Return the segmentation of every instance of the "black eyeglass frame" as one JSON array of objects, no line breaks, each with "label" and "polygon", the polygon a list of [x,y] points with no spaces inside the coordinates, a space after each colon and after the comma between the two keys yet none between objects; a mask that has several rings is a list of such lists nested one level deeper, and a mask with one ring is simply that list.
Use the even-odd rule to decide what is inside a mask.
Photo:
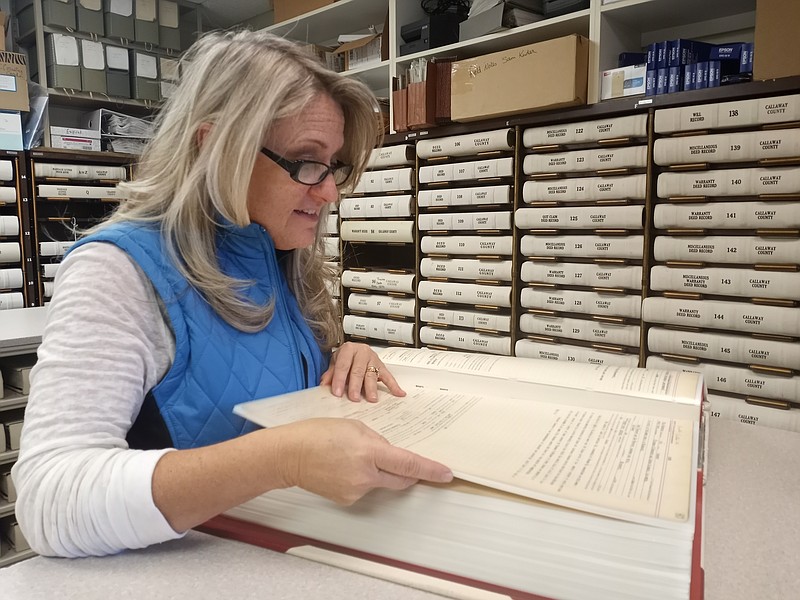
[{"label": "black eyeglass frame", "polygon": [[[333,175],[337,187],[341,187],[345,185],[349,179],[353,169],[352,165],[348,165],[337,161],[330,165],[324,163],[319,161],[309,160],[290,160],[263,146],[260,151],[276,164],[287,172],[292,180],[303,185],[312,186],[322,183],[329,175]],[[299,178],[299,174],[303,167],[308,164],[320,165],[326,169],[322,174],[318,180],[314,182],[304,181]],[[342,169],[345,169],[343,178],[340,182],[337,177],[337,172],[342,173]]]}]

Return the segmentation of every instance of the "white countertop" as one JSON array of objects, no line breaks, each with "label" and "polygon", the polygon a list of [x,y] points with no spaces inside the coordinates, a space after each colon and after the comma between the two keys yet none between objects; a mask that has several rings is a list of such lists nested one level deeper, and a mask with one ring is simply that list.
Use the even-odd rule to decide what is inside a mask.
[{"label": "white countertop", "polygon": [[[102,600],[128,598],[139,600],[248,598],[292,600],[323,599],[327,600],[382,599],[422,600],[440,597],[433,594],[244,544],[192,532],[186,538],[144,550],[111,557],[70,560],[37,557],[0,570],[0,598],[12,600]],[[800,580],[796,559],[800,546],[800,520],[794,517],[794,507],[800,495],[800,434],[776,429],[748,426],[729,421],[712,421],[705,497],[704,559],[705,573],[705,600],[781,600],[797,597]]]}]

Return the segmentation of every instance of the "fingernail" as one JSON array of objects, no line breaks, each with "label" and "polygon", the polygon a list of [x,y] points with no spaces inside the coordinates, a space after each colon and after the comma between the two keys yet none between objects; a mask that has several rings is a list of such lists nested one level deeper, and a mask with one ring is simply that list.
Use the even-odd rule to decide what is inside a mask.
[{"label": "fingernail", "polygon": [[439,474],[437,481],[443,483],[448,483],[452,481],[454,477],[452,471],[447,471]]},{"label": "fingernail", "polygon": [[338,386],[334,388],[333,389],[333,394],[338,397],[341,397],[343,393],[343,389],[342,386]]}]

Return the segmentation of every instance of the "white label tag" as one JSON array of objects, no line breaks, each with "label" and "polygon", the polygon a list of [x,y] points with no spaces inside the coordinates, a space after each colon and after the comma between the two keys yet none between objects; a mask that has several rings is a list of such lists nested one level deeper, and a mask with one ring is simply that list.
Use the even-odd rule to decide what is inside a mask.
[{"label": "white label tag", "polygon": [[127,49],[114,46],[106,46],[106,57],[108,68],[125,71],[129,71],[129,53]]},{"label": "white label tag", "polygon": [[135,15],[135,19],[150,22],[154,22],[156,19],[156,0],[136,0],[135,7],[136,11]]},{"label": "white label tag", "polygon": [[93,11],[98,11],[102,10],[102,0],[79,0],[79,5],[85,9]]},{"label": "white label tag", "polygon": [[133,13],[133,0],[110,0],[109,12],[123,16],[130,17]]},{"label": "white label tag", "polygon": [[0,75],[0,91],[15,92],[17,91],[16,77],[9,75]]},{"label": "white label tag", "polygon": [[177,3],[169,0],[159,0],[159,22],[161,26],[175,29],[179,27],[179,12]]},{"label": "white label tag", "polygon": [[161,79],[169,81],[177,81],[179,72],[178,69],[179,61],[169,58],[161,57],[159,58]]},{"label": "white label tag", "polygon": [[151,79],[157,79],[157,66],[156,57],[152,55],[149,55],[136,52],[136,76]]},{"label": "white label tag", "polygon": [[77,39],[70,36],[58,34],[53,34],[53,43],[55,54],[55,61],[57,65],[66,66],[80,66]]},{"label": "white label tag", "polygon": [[105,70],[105,62],[102,43],[88,40],[81,40],[81,46],[83,61],[83,66],[88,69],[99,70]]}]

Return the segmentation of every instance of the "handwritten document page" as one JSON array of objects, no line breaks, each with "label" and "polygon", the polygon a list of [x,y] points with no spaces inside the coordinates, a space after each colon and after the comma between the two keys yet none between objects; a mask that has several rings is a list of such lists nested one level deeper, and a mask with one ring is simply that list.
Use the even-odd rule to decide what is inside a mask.
[{"label": "handwritten document page", "polygon": [[238,405],[234,412],[267,428],[313,417],[339,417],[360,420],[392,443],[448,465],[458,478],[509,492],[599,514],[663,526],[676,526],[689,520],[693,461],[693,422],[686,420],[514,398],[459,393],[419,387],[401,399],[381,391],[378,403],[356,403],[333,396],[328,388],[321,387]]}]

